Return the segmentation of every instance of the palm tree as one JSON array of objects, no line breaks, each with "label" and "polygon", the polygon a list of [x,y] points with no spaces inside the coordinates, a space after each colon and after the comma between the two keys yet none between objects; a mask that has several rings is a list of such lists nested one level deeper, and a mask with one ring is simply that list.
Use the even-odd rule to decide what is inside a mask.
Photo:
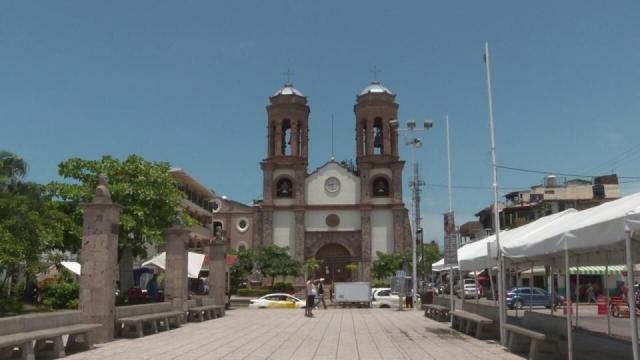
[{"label": "palm tree", "polygon": [[28,167],[26,162],[15,154],[4,150],[0,150],[0,192],[3,192],[15,186],[18,181],[26,175]]}]

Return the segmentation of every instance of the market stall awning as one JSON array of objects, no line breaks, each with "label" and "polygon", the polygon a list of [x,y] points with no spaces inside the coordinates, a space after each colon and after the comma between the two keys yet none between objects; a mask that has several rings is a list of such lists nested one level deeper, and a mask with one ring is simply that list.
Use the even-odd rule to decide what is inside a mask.
[{"label": "market stall awning", "polygon": [[[606,266],[581,266],[579,267],[570,267],[570,274],[573,275],[579,274],[582,275],[605,275]],[[622,273],[626,269],[625,265],[609,265],[608,268],[608,273],[612,275]],[[535,266],[533,270],[534,276],[541,276],[545,275],[545,270],[543,266]],[[520,272],[521,276],[525,278],[531,275],[531,268]]]},{"label": "market stall awning", "polygon": [[[206,255],[192,252],[188,252],[188,263],[187,261],[188,277],[191,278],[198,278],[201,269]],[[165,270],[166,266],[166,252],[163,252],[142,263],[142,266],[149,267],[147,266],[152,265],[164,270]]]}]

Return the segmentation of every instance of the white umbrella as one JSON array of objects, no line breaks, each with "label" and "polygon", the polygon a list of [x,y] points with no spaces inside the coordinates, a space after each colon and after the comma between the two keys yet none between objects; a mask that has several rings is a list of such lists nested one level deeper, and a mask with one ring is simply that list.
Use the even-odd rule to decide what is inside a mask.
[{"label": "white umbrella", "polygon": [[[190,278],[198,278],[201,269],[206,255],[192,252],[188,252],[188,260],[187,264],[188,276]],[[153,265],[161,269],[166,270],[166,252],[161,252],[163,253],[158,254],[152,258],[142,263],[143,268],[149,265]]]}]

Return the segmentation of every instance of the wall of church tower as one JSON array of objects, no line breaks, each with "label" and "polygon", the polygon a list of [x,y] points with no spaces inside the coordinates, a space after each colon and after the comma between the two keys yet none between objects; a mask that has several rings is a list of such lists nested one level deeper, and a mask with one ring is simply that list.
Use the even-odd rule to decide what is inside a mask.
[{"label": "wall of church tower", "polygon": [[291,256],[293,254],[294,243],[295,235],[295,214],[293,211],[281,210],[273,211],[273,244],[283,247],[289,247]]},{"label": "wall of church tower", "polygon": [[376,209],[371,211],[371,228],[372,248],[371,255],[373,260],[377,259],[376,251],[379,251],[385,253],[389,253],[393,252],[393,243],[394,239],[393,226],[393,214],[391,210],[387,209]]}]

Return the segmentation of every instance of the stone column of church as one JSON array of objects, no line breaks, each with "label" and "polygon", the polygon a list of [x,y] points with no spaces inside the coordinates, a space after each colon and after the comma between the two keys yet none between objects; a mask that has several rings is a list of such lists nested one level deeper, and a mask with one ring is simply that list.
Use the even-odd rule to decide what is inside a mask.
[{"label": "stone column of church", "polygon": [[298,156],[298,145],[299,147],[298,140],[298,132],[299,130],[298,125],[298,121],[293,120],[291,123],[291,152],[292,156]]},{"label": "stone column of church", "polygon": [[356,144],[356,157],[359,157],[363,155],[362,152],[363,145],[362,142],[363,141],[362,136],[362,123],[359,119],[356,122],[356,140],[355,138]]},{"label": "stone column of church", "polygon": [[392,199],[393,204],[402,204],[403,201],[402,196],[402,171],[403,163],[395,163],[391,166],[392,174],[392,193],[393,191]]},{"label": "stone column of church", "polygon": [[282,142],[282,122],[278,121],[275,126],[275,139],[274,137],[275,145],[275,156],[279,156],[283,155]]},{"label": "stone column of church", "polygon": [[183,224],[177,224],[165,230],[166,246],[166,261],[165,284],[164,295],[165,293],[165,300],[171,302],[172,308],[176,311],[187,311],[187,305],[186,301],[188,296],[188,250],[187,252],[190,232]]},{"label": "stone column of church", "polygon": [[301,129],[302,127],[302,157],[306,159],[308,158],[308,144],[309,140],[308,135],[308,125],[306,124],[302,124]]},{"label": "stone column of church", "polygon": [[373,155],[374,153],[374,120],[372,119],[367,119],[366,130],[366,155]]},{"label": "stone column of church", "polygon": [[267,153],[267,157],[273,156],[274,155],[273,151],[274,137],[275,136],[273,127],[273,123],[271,120],[268,124],[268,142],[267,147],[268,145]]},{"label": "stone column of church", "polygon": [[396,157],[399,155],[398,152],[398,139],[397,130],[395,129],[391,129],[391,152],[392,156]]},{"label": "stone column of church", "polygon": [[405,244],[405,231],[404,227],[405,223],[404,214],[404,209],[395,207],[392,211],[393,215],[394,236],[393,240],[394,252],[397,253],[402,254],[404,250]]},{"label": "stone column of church", "polygon": [[304,222],[305,214],[303,209],[298,209],[294,211],[295,217],[295,226],[294,237],[295,235],[294,244],[294,259],[298,261],[304,261],[304,234],[305,236],[304,227]]},{"label": "stone column of church", "polygon": [[94,331],[94,341],[99,344],[113,340],[115,319],[115,296],[117,273],[118,243],[119,221],[122,208],[111,201],[111,197],[107,187],[106,177],[99,175],[99,183],[92,202],[82,205],[83,215],[83,224],[82,247],[80,251],[80,261],[82,270],[80,278],[79,305],[85,323],[101,324],[102,326]]},{"label": "stone column of church", "polygon": [[268,245],[273,244],[273,209],[264,209],[262,214],[263,224],[262,222],[263,230],[263,235],[262,240],[264,245]]},{"label": "stone column of church", "polygon": [[360,275],[360,281],[371,281],[372,236],[371,223],[371,217],[369,208],[361,208],[361,227],[362,249],[361,259],[362,263],[362,272]]},{"label": "stone column of church", "polygon": [[383,122],[383,154],[387,155],[391,153],[390,149],[391,145],[391,135],[390,137],[391,130],[390,125],[388,121]]}]

